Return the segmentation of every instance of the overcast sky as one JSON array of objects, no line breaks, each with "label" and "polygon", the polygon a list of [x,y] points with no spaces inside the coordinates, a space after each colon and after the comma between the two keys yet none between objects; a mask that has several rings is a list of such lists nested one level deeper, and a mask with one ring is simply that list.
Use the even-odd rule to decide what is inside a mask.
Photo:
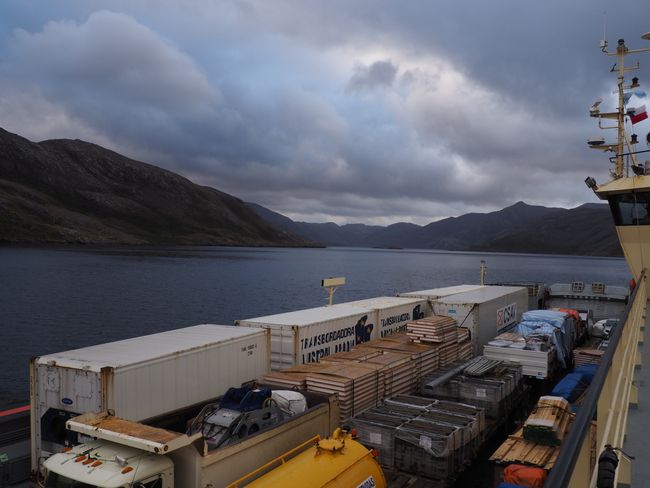
[{"label": "overcast sky", "polygon": [[[585,141],[592,136],[614,137],[614,131],[600,132],[587,110],[597,96],[604,98],[603,107],[613,110],[615,79],[609,70],[616,60],[603,55],[598,48],[605,18],[610,46],[623,36],[630,48],[649,46],[640,36],[650,30],[647,0],[565,0],[377,1],[329,0],[325,1],[93,0],[3,0],[0,4],[0,126],[35,141],[53,138],[84,139],[182,174],[197,183],[208,185],[300,220],[388,224],[402,220],[423,224],[448,216],[496,210],[521,200],[538,205],[570,207],[596,200],[582,181],[589,174],[604,182],[609,166],[606,155],[588,148]],[[640,81],[650,95],[650,54],[641,57]],[[650,129],[649,120],[633,126],[642,141]],[[630,106],[645,103],[633,96]]]}]

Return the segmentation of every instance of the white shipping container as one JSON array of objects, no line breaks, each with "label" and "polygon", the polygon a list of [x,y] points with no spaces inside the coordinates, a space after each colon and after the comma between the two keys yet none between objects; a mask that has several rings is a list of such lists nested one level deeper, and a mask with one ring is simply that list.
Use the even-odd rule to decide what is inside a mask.
[{"label": "white shipping container", "polygon": [[428,316],[433,314],[433,307],[432,302],[440,298],[476,290],[484,287],[481,285],[456,285],[454,286],[445,287],[402,293],[397,294],[400,297],[420,298],[427,300],[426,306],[426,310],[424,310],[425,315]]},{"label": "white shipping container", "polygon": [[456,320],[459,326],[467,327],[470,331],[474,354],[481,353],[484,345],[509,326],[521,320],[522,313],[528,311],[528,289],[524,287],[492,286],[484,286],[474,290],[440,298],[432,302],[434,314],[450,316]]},{"label": "white shipping container", "polygon": [[30,364],[32,456],[32,466],[35,470],[40,459],[60,450],[67,443],[76,442],[64,428],[66,420],[79,414],[112,410],[119,416],[128,420],[145,421],[196,404],[207,402],[224,393],[227,388],[261,377],[269,371],[270,348],[268,332],[255,328],[244,328],[222,325],[203,324],[191,327],[33,358]]},{"label": "white shipping container", "polygon": [[280,370],[298,364],[317,362],[321,358],[339,352],[348,351],[356,344],[378,338],[377,312],[369,308],[340,304],[333,306],[315,308],[237,321],[237,325],[249,327],[258,327],[270,330],[271,344],[271,370]]},{"label": "white shipping container", "polygon": [[388,297],[379,297],[343,303],[335,306],[355,306],[372,309],[377,312],[377,325],[379,332],[379,337],[385,337],[394,334],[406,331],[406,324],[412,320],[416,320],[432,313],[426,313],[430,308],[426,299],[418,298],[396,297],[386,296]]}]

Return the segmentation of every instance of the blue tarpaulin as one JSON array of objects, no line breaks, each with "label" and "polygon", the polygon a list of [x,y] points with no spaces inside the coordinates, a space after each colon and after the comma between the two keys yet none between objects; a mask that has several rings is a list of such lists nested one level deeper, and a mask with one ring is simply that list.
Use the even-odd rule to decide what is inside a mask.
[{"label": "blue tarpaulin", "polygon": [[583,379],[589,384],[591,383],[595,375],[599,365],[595,364],[585,364],[574,369],[574,373],[579,373],[583,375]]},{"label": "blue tarpaulin", "polygon": [[568,374],[561,380],[557,383],[551,392],[551,396],[559,396],[565,398],[568,402],[573,403],[585,391],[589,384],[585,379],[583,374],[578,372]]}]

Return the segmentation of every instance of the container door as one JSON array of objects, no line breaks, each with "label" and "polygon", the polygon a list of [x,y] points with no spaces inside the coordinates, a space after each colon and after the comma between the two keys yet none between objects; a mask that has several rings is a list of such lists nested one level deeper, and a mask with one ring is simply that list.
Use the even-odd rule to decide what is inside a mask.
[{"label": "container door", "polygon": [[98,372],[58,367],[52,367],[45,365],[39,365],[38,378],[38,404],[36,408],[38,415],[36,422],[36,447],[38,457],[47,457],[54,453],[60,452],[63,447],[77,442],[77,435],[65,430],[65,422],[72,417],[89,412],[98,412],[102,410],[100,381]]}]

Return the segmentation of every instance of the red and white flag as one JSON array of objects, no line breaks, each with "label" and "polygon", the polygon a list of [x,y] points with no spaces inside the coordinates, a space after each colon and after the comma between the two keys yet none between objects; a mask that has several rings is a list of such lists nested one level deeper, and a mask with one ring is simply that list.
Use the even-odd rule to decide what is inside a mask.
[{"label": "red and white flag", "polygon": [[628,112],[630,119],[632,124],[635,124],[644,120],[648,118],[648,114],[647,114],[645,105],[636,108]]}]

